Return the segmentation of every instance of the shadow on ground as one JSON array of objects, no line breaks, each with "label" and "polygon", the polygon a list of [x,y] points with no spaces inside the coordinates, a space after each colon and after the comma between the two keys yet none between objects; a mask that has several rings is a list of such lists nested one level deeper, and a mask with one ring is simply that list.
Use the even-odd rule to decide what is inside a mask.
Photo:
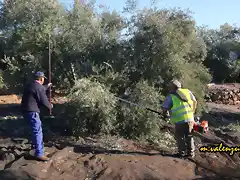
[{"label": "shadow on ground", "polygon": [[24,171],[14,170],[3,170],[5,171],[0,171],[0,174],[1,180],[36,180],[36,179],[32,177]]},{"label": "shadow on ground", "polygon": [[216,112],[212,111],[212,112],[205,113],[201,118],[201,120],[208,120],[209,124],[210,127],[217,128],[221,128],[225,126],[228,126],[229,124],[238,125],[240,121],[240,113],[222,112]]},{"label": "shadow on ground", "polygon": [[[25,138],[29,138],[31,130],[29,125],[27,121],[23,119],[21,111],[20,106],[19,104],[0,104],[0,136],[5,137],[9,137],[13,138],[20,137]],[[59,112],[61,112],[65,105],[61,104],[56,104],[55,103],[54,108],[52,115],[57,118],[52,118],[47,110],[44,108],[41,109],[41,113],[40,115],[43,126],[44,135],[45,134],[47,134],[49,130],[56,132],[61,132],[63,136],[64,135],[70,134],[66,131],[66,127],[64,127],[64,119],[58,118],[60,117]]]}]

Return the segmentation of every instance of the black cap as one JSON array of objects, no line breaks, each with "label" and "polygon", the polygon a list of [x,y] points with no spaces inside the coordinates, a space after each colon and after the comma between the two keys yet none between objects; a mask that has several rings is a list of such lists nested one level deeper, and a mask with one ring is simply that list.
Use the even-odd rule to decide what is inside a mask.
[{"label": "black cap", "polygon": [[39,71],[35,73],[35,76],[41,78],[39,77],[44,77],[46,80],[47,78],[44,74],[43,72]]}]

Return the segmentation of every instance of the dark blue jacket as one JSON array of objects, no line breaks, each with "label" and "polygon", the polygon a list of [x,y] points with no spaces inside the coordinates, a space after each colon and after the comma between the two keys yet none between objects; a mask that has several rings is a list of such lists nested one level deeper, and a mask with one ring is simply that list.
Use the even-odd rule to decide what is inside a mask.
[{"label": "dark blue jacket", "polygon": [[51,105],[46,95],[47,86],[44,86],[35,81],[30,84],[26,85],[26,86],[24,89],[24,90],[21,103],[21,110],[23,113],[28,112],[36,112],[40,113],[40,106],[44,106],[49,109],[51,108]]}]

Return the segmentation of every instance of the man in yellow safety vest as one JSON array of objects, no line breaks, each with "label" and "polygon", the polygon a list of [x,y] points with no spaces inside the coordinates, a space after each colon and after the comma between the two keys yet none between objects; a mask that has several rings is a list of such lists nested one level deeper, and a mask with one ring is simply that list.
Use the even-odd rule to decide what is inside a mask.
[{"label": "man in yellow safety vest", "polygon": [[172,80],[170,84],[169,85],[169,94],[164,102],[162,107],[165,115],[169,114],[170,122],[171,124],[175,124],[175,137],[177,142],[178,150],[178,156],[183,157],[189,157],[189,156],[193,158],[195,155],[194,150],[195,152],[194,140],[192,134],[194,122],[194,113],[196,109],[197,103],[197,101],[195,97],[190,90],[182,88],[181,87],[181,83],[177,80]]}]

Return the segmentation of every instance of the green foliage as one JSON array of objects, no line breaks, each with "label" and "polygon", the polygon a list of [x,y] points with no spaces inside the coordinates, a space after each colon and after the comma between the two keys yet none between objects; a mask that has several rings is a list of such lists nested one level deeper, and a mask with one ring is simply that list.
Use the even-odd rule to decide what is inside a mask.
[{"label": "green foliage", "polygon": [[[159,135],[162,118],[159,115],[154,113],[132,105],[127,104],[124,102],[120,103],[119,110],[119,115],[118,117],[119,121],[118,128],[121,135],[128,138],[148,138]],[[128,100],[132,102],[139,103],[140,105],[144,105],[146,107],[157,110],[161,113],[161,103],[160,103],[163,98],[158,91],[155,90],[155,88],[149,85],[148,82],[140,80],[136,85],[129,97]]]},{"label": "green foliage", "polygon": [[198,112],[203,111],[204,101],[204,91],[206,84],[210,82],[211,77],[207,69],[202,65],[207,53],[205,44],[203,40],[197,36],[194,22],[189,14],[189,13],[178,10],[156,10],[148,9],[150,10],[141,11],[131,20],[135,25],[138,30],[132,34],[134,35],[128,45],[134,50],[130,52],[129,60],[125,62],[126,66],[128,67],[128,71],[131,81],[136,82],[143,78],[144,79],[158,87],[164,88],[167,83],[173,78],[177,78],[181,80],[185,86],[185,88],[192,90],[200,102],[201,106],[199,106]]},{"label": "green foliage", "polygon": [[239,41],[240,29],[236,27],[233,27],[227,24],[222,25],[219,30],[215,30],[204,28],[200,28],[199,31],[200,36],[203,37],[204,40],[207,46],[208,53],[204,63],[207,68],[209,68],[213,76],[213,80],[218,83],[231,82],[239,82],[240,72],[240,65],[238,60],[234,61],[230,59],[230,52],[234,52],[238,54],[239,54],[240,50],[240,43]]},{"label": "green foliage", "polygon": [[196,111],[196,115],[200,116],[203,112],[207,110],[206,104],[204,100],[204,97],[207,89],[206,84],[210,82],[211,78],[210,74],[208,73],[203,65],[199,65],[198,63],[191,63],[189,64],[181,65],[177,66],[185,73],[183,73],[181,78],[180,79],[183,85],[183,87],[188,89],[191,90],[196,97],[198,102],[197,110]]},{"label": "green foliage", "polygon": [[117,72],[113,71],[113,69],[111,65],[107,63],[104,63],[104,65],[100,65],[100,67],[96,66],[93,66],[93,71],[96,73],[90,77],[104,84],[109,87],[111,92],[118,95],[124,93],[126,88],[131,84],[131,82],[128,77],[126,73],[123,72],[125,71]]},{"label": "green foliage", "polygon": [[231,123],[224,127],[221,128],[223,129],[229,129],[233,131],[240,132],[240,125],[238,120],[236,123]]},{"label": "green foliage", "polygon": [[[16,76],[12,77],[13,81],[22,83],[17,77],[21,74],[26,74],[25,68],[31,69],[33,71],[41,69],[48,70],[48,48],[49,34],[51,43],[52,55],[52,64],[53,80],[58,88],[67,88],[74,85],[75,80],[91,73],[91,68],[92,64],[100,64],[107,59],[116,55],[114,50],[117,40],[120,36],[120,32],[124,25],[122,18],[115,12],[104,11],[99,14],[94,9],[94,5],[90,3],[81,6],[80,1],[75,1],[74,7],[70,11],[66,10],[59,4],[57,0],[51,1],[45,1],[30,0],[22,0],[18,1],[10,0],[2,3],[0,11],[0,28],[3,36],[6,40],[4,51],[6,56],[15,58],[14,62],[9,62],[9,64],[13,64],[17,62],[20,69]],[[67,83],[59,83],[66,82],[67,79]]]},{"label": "green foliage", "polygon": [[115,110],[116,103],[116,99],[112,93],[102,84],[98,82],[90,80],[86,78],[81,78],[83,79],[78,80],[72,90],[69,96],[69,101],[65,112],[66,118],[69,122],[69,126],[71,129],[74,135],[83,135],[87,133],[93,134],[104,133],[110,133],[114,129],[114,125],[116,122],[116,108]]},{"label": "green foliage", "polygon": [[2,74],[2,72],[0,72],[0,89],[3,89],[5,85],[4,84],[4,80]]}]

